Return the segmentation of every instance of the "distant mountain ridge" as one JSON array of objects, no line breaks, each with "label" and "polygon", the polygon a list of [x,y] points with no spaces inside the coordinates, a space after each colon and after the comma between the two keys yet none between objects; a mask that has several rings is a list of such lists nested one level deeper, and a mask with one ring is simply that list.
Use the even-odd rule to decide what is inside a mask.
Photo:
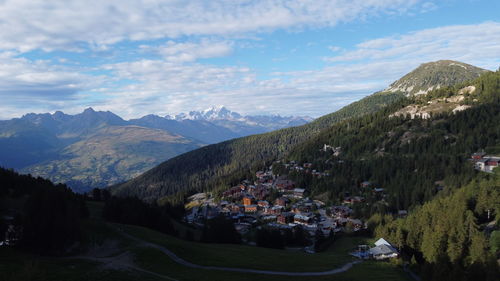
[{"label": "distant mountain ridge", "polygon": [[[167,116],[147,115],[138,119],[125,120],[119,116],[109,111],[99,111],[89,108],[78,114],[72,115],[61,112],[37,114],[30,113],[18,118],[0,121],[0,166],[17,169],[22,172],[45,177],[55,182],[63,182],[78,191],[84,191],[94,187],[102,187],[120,182],[136,176],[163,161],[180,154],[202,146],[252,134],[266,132],[278,128],[306,123],[308,119],[274,116],[252,116],[244,117],[223,107],[214,107],[204,111],[203,118],[173,120]],[[260,120],[251,124],[251,119]]]},{"label": "distant mountain ridge", "polygon": [[239,133],[243,134],[250,133],[248,134],[263,133],[272,130],[301,125],[308,123],[315,119],[308,116],[291,116],[269,115],[248,115],[244,116],[228,109],[222,105],[217,106],[213,106],[201,111],[191,111],[188,113],[181,113],[174,116],[168,115],[164,117],[171,120],[182,121],[188,120],[205,121],[213,123]]}]

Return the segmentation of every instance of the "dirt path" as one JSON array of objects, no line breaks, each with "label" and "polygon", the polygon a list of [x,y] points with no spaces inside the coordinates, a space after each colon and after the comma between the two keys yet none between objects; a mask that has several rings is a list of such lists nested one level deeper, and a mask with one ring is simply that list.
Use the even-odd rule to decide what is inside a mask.
[{"label": "dirt path", "polygon": [[171,277],[147,270],[141,268],[136,265],[133,261],[133,255],[128,251],[116,256],[106,257],[80,256],[72,257],[71,258],[88,260],[102,263],[103,269],[122,270],[132,270],[148,274],[164,279],[174,281],[180,281]]},{"label": "dirt path", "polygon": [[159,250],[168,256],[173,260],[178,263],[187,267],[199,269],[210,270],[231,271],[229,272],[249,273],[271,275],[298,276],[322,276],[336,274],[347,271],[353,266],[362,262],[361,260],[356,261],[352,262],[346,264],[341,267],[325,271],[317,272],[294,272],[280,271],[260,270],[254,269],[236,268],[230,267],[208,266],[194,264],[183,259],[178,256],[174,253],[168,249],[160,245],[155,244],[148,242],[126,233],[120,230],[118,230],[122,235],[132,240],[137,242],[141,245]]}]

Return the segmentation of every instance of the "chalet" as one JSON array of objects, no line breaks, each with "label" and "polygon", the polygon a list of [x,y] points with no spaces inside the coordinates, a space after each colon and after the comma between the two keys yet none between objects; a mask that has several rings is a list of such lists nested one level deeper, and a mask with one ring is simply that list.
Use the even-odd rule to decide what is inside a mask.
[{"label": "chalet", "polygon": [[257,205],[245,205],[244,209],[245,211],[245,213],[253,213],[257,212]]},{"label": "chalet", "polygon": [[297,214],[292,218],[294,219],[294,223],[299,224],[306,225],[312,222],[312,217],[307,215],[301,214]]},{"label": "chalet", "polygon": [[237,186],[230,188],[230,189],[223,192],[223,197],[227,197],[225,198],[232,197],[237,197],[241,196],[241,188],[238,186]]},{"label": "chalet", "polygon": [[288,204],[288,199],[284,197],[280,197],[275,200],[275,205],[279,206],[286,207],[287,202]]},{"label": "chalet", "polygon": [[296,198],[303,198],[305,190],[306,189],[299,188],[295,188],[293,191],[293,196]]},{"label": "chalet", "polygon": [[384,191],[384,188],[375,188],[372,190],[376,193],[379,193]]},{"label": "chalet", "polygon": [[371,183],[368,181],[364,181],[361,183],[361,187],[364,188],[370,187]]},{"label": "chalet", "polygon": [[492,158],[488,158],[488,161],[486,163],[487,166],[491,166],[496,167],[498,166],[500,161],[500,157],[496,157]]},{"label": "chalet", "polygon": [[471,157],[474,160],[479,160],[483,158],[486,154],[487,153],[481,152],[475,152],[477,153],[473,153]]},{"label": "chalet", "polygon": [[282,213],[284,209],[284,207],[282,206],[274,206],[267,211],[271,214],[278,215]]},{"label": "chalet", "polygon": [[243,205],[245,206],[252,205],[253,203],[253,197],[248,196],[244,196],[246,197],[243,197]]},{"label": "chalet", "polygon": [[346,206],[332,206],[331,209],[331,216],[334,217],[348,217],[353,211],[353,210]]},{"label": "chalet", "polygon": [[395,247],[393,246],[383,238],[380,238],[379,240],[375,242],[375,247],[371,248],[369,251],[370,255],[375,259],[379,260],[398,257],[399,254]]},{"label": "chalet", "polygon": [[294,204],[292,207],[292,212],[297,213],[307,212],[311,212],[313,209],[313,204],[308,202],[301,202],[297,204]]},{"label": "chalet", "polygon": [[244,207],[241,205],[237,204],[233,204],[231,207],[231,212],[234,213],[240,213],[240,212],[244,211]]},{"label": "chalet", "polygon": [[270,222],[275,221],[277,220],[277,216],[275,215],[269,215],[261,217],[261,220],[265,222]]},{"label": "chalet", "polygon": [[407,216],[408,214],[407,210],[398,210],[398,217],[402,218]]},{"label": "chalet", "polygon": [[476,161],[475,162],[475,168],[478,170],[485,172],[492,173],[495,168],[499,166],[500,158],[500,157],[496,156],[484,156],[483,158]]},{"label": "chalet", "polygon": [[265,186],[261,184],[260,184],[256,186],[252,186],[252,188],[250,188],[249,193],[256,198],[260,200],[263,200],[269,193],[268,188]]},{"label": "chalet", "polygon": [[265,208],[269,207],[269,202],[264,200],[261,200],[257,202],[258,207]]},{"label": "chalet", "polygon": [[357,219],[348,219],[348,223],[349,222],[353,225],[353,229],[354,231],[358,231],[362,229],[363,228],[363,224],[361,220]]},{"label": "chalet", "polygon": [[324,235],[329,235],[331,231],[335,232],[335,230],[337,227],[337,223],[332,219],[328,219],[321,221],[318,226],[322,231]]},{"label": "chalet", "polygon": [[354,196],[352,197],[346,197],[343,202],[346,204],[349,204],[360,203],[364,201],[364,198],[359,196]]},{"label": "chalet", "polygon": [[277,223],[283,224],[287,224],[293,221],[294,215],[293,213],[286,212],[277,216]]},{"label": "chalet", "polygon": [[284,179],[277,179],[275,183],[276,188],[280,190],[291,190],[295,187],[295,183],[293,181]]}]

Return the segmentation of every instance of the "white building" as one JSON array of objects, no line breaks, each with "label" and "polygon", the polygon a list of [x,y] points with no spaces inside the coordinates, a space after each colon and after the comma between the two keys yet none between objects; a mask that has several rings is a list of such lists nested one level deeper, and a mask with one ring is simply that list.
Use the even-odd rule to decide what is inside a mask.
[{"label": "white building", "polygon": [[398,257],[399,253],[398,252],[389,242],[382,238],[381,238],[375,242],[375,247],[371,248],[370,248],[369,252],[371,256],[375,259],[379,260],[383,259],[392,258]]}]

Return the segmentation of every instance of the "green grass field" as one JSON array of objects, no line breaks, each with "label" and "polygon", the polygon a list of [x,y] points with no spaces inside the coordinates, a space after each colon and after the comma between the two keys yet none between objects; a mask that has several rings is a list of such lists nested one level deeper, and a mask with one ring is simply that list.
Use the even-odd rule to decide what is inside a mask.
[{"label": "green grass field", "polygon": [[101,256],[112,257],[124,253],[130,253],[136,266],[153,273],[142,272],[135,270],[119,270],[106,268],[100,262],[68,257],[61,258],[41,257],[10,248],[0,248],[0,281],[16,280],[66,280],[70,281],[91,280],[169,280],[154,274],[159,274],[175,280],[317,280],[348,280],[352,281],[379,280],[389,281],[396,280],[411,280],[399,267],[390,263],[369,261],[356,265],[347,272],[328,276],[310,277],[297,277],[228,272],[217,270],[194,269],[176,263],[159,250],[142,246],[138,243],[121,235],[116,229],[120,228],[127,233],[140,239],[166,247],[182,258],[193,263],[203,265],[233,267],[293,272],[316,271],[324,271],[339,267],[355,259],[347,254],[357,245],[371,242],[368,238],[344,236],[335,241],[325,252],[314,254],[292,251],[270,249],[241,245],[219,244],[208,244],[186,241],[145,228],[136,226],[113,224],[109,224],[100,219],[101,203],[89,202],[90,219],[83,224],[87,234],[79,250],[82,254],[91,250],[98,250],[113,241],[114,248],[101,252]]}]

